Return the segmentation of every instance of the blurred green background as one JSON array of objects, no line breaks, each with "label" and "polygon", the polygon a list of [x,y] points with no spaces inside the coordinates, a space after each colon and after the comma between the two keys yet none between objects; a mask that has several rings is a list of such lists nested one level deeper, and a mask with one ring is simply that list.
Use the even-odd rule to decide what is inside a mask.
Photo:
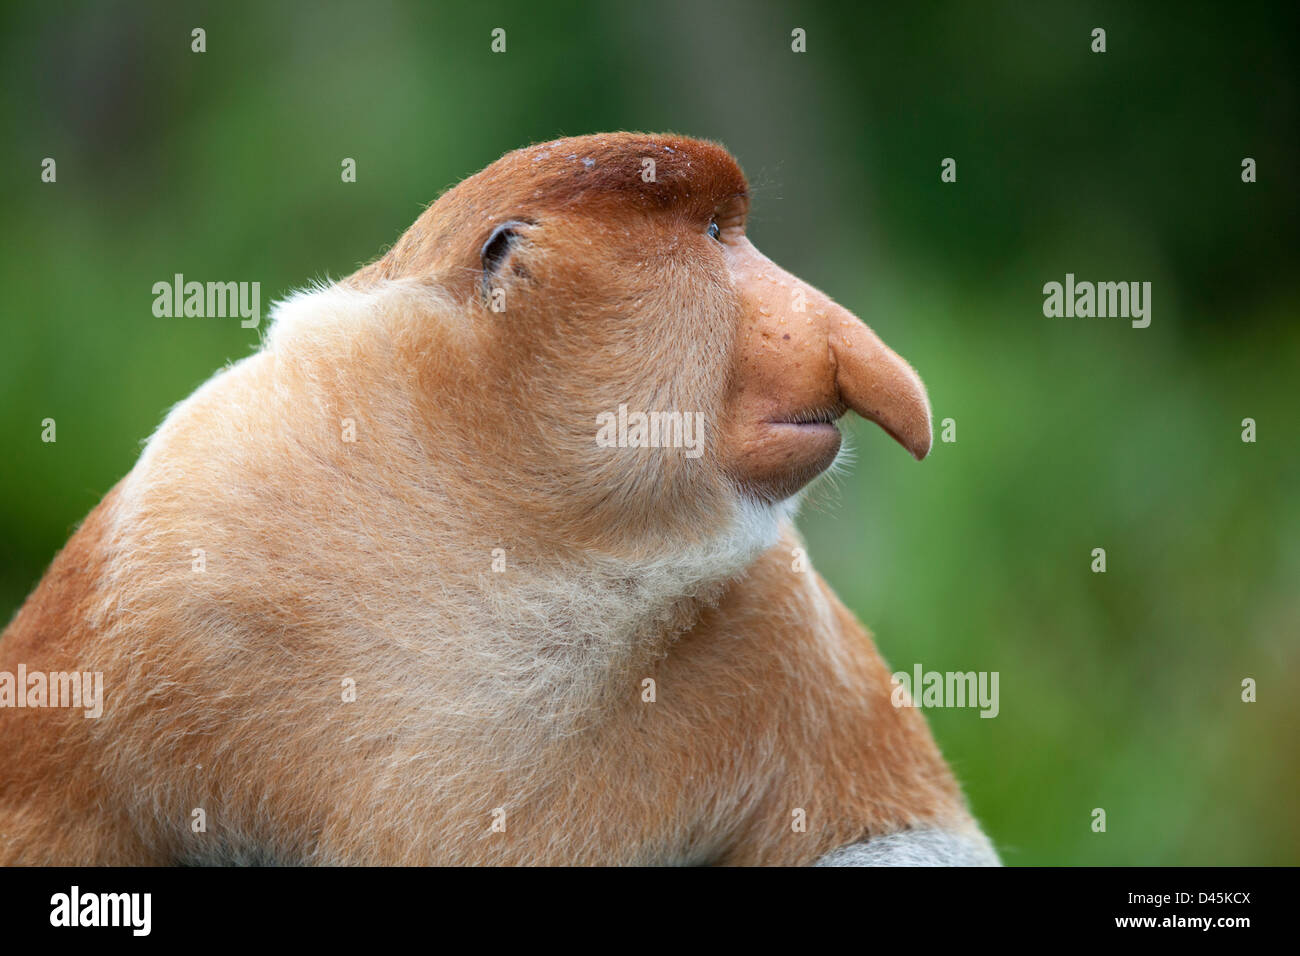
[{"label": "blurred green background", "polygon": [[[621,4],[30,4],[3,8],[3,347],[0,351],[0,617],[9,618],[79,520],[129,467],[164,412],[221,365],[254,349],[258,334],[233,320],[155,319],[151,284],[172,277],[261,281],[263,305],[316,277],[339,277],[379,254],[440,191],[514,147],[559,136],[616,129],[673,131],[720,140],[741,160],[755,188],[751,237],[769,256],[853,309],[923,374],[938,419],[954,418],[958,437],[918,465],[872,426],[853,426],[856,463],[812,492],[801,519],[816,564],[867,625],[896,669],[999,671],[1002,713],[990,721],[973,710],[930,711],[931,724],[1007,863],[1300,864],[1300,518],[1297,139],[1297,5],[1171,5],[1158,12],[1121,4],[816,5],[675,0]],[[1152,281],[1152,326],[1138,331],[1120,319],[1045,319],[1041,287],[1070,273],[1088,280]],[[57,185],[40,183],[40,161],[57,159]],[[1107,549],[1108,573],[1090,573],[1092,548]],[[357,159],[358,182],[340,182],[342,157]],[[507,29],[507,53],[490,53],[489,32]],[[1258,703],[1240,702],[1242,678],[1258,681]],[[940,183],[942,158],[957,159],[957,183]],[[1242,157],[1258,161],[1258,183],[1241,182]],[[57,419],[57,444],[39,441],[43,418]],[[194,26],[207,30],[207,53],[189,52]],[[1108,52],[1092,54],[1090,31],[1106,28]],[[1244,417],[1258,422],[1258,443],[1240,441]],[[807,53],[790,52],[793,28],[807,30]],[[1107,810],[1107,833],[1091,832],[1094,807]]]}]

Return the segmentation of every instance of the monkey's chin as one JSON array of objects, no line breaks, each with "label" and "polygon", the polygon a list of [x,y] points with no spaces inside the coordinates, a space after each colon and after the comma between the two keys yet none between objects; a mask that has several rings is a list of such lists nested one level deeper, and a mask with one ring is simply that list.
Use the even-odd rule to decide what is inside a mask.
[{"label": "monkey's chin", "polygon": [[777,501],[791,497],[832,464],[840,448],[842,437],[835,424],[828,422],[795,423],[791,422],[764,422],[750,438],[740,459],[740,474],[744,486],[760,500]]}]

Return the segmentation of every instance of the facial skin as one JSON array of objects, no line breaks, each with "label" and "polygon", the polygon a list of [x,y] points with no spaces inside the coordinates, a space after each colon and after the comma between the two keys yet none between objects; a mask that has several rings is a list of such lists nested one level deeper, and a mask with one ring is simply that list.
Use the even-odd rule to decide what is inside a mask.
[{"label": "facial skin", "polygon": [[[529,490],[563,525],[567,509],[595,516],[594,529],[624,526],[629,509],[670,535],[715,515],[737,491],[769,503],[791,496],[832,463],[841,442],[834,421],[850,409],[882,426],[920,460],[929,452],[930,406],[918,375],[855,316],[763,256],[745,234],[750,198],[743,174],[726,151],[709,143],[672,137],[617,134],[556,141],[509,154],[435,203],[385,257],[350,280],[362,288],[383,280],[417,276],[457,294],[475,321],[481,401],[503,403],[494,415],[527,406],[539,433],[514,444],[547,450],[532,466],[547,479]],[[631,448],[615,455],[592,444],[595,417],[622,404],[645,411],[702,411],[706,417],[709,450],[703,463]],[[500,292],[505,312],[491,312],[490,289]],[[559,477],[562,499],[549,495]]]},{"label": "facial skin", "polygon": [[727,400],[728,421],[723,454],[729,473],[758,497],[774,499],[788,497],[827,467],[840,449],[840,433],[833,423],[849,408],[882,426],[919,460],[927,456],[931,442],[930,410],[925,390],[915,372],[858,319],[817,290],[783,270],[761,254],[743,234],[743,219],[723,233],[726,265],[740,313],[736,366]]}]

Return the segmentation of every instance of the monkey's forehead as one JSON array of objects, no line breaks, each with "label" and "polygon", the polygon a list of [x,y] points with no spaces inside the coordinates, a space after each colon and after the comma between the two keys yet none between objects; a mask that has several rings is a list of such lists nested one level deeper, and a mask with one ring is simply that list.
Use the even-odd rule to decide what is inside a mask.
[{"label": "monkey's forehead", "polygon": [[538,220],[581,216],[605,218],[615,223],[630,210],[682,216],[703,225],[731,198],[748,195],[747,182],[738,164],[723,147],[707,141],[678,136],[622,132],[561,139],[515,150],[443,194],[412,224],[383,258],[357,272],[352,281],[364,284],[377,278],[443,275],[472,288],[463,270],[475,268],[481,246],[496,225],[511,219]]},{"label": "monkey's forehead", "polygon": [[478,193],[496,205],[504,201],[521,207],[573,209],[576,205],[669,209],[706,221],[723,202],[748,192],[748,184],[736,160],[724,148],[712,142],[673,135],[624,132],[564,138],[513,151],[451,191],[472,202]]}]

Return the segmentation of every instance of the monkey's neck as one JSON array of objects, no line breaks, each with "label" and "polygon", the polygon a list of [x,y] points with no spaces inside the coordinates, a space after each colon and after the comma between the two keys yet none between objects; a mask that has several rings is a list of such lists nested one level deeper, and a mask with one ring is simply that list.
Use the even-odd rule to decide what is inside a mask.
[{"label": "monkey's neck", "polygon": [[553,561],[529,557],[513,565],[508,561],[495,573],[481,573],[471,585],[478,592],[464,602],[475,609],[460,630],[477,636],[457,649],[458,664],[476,673],[492,691],[485,697],[503,706],[524,708],[564,724],[636,692],[649,667],[671,651],[672,646],[753,562],[777,541],[787,508],[753,505],[740,508],[733,523],[716,534],[668,552],[623,561],[604,556]]}]

